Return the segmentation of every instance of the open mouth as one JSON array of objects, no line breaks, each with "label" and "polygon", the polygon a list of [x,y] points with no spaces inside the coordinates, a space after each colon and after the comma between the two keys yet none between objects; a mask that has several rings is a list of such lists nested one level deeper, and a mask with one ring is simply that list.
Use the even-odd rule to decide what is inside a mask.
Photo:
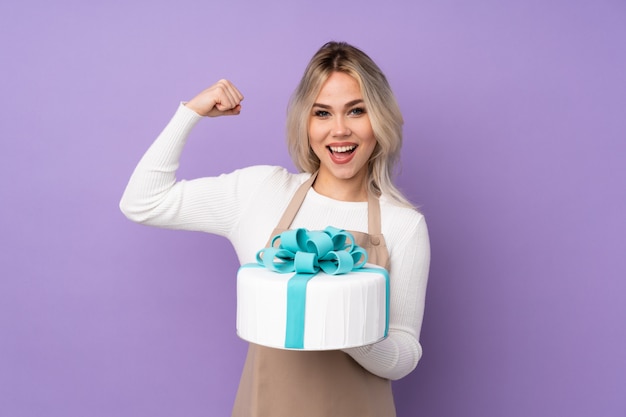
[{"label": "open mouth", "polygon": [[334,146],[327,146],[328,151],[329,149],[330,159],[336,164],[346,164],[350,162],[356,154],[355,152],[358,146],[359,145],[353,144],[348,145]]},{"label": "open mouth", "polygon": [[349,146],[328,146],[327,148],[330,150],[331,154],[339,156],[342,155],[348,155],[353,153],[357,147],[357,145],[351,145]]}]

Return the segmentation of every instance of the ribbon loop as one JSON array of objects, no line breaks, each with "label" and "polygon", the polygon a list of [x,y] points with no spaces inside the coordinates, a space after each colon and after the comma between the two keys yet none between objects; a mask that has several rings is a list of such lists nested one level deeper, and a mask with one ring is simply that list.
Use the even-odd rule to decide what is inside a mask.
[{"label": "ribbon loop", "polygon": [[300,251],[295,254],[294,261],[294,269],[297,273],[306,274],[312,274],[316,273],[319,268],[319,265],[315,255],[316,254],[305,252]]},{"label": "ribbon loop", "polygon": [[[315,274],[321,270],[330,275],[344,274],[364,266],[367,261],[367,251],[355,244],[354,237],[347,231],[330,226],[322,231],[309,231],[303,228],[286,231],[273,237],[271,241],[271,247],[262,249],[257,252],[256,259],[258,264],[275,272],[282,273],[295,272],[305,274]],[[279,245],[275,247],[277,240]]]}]

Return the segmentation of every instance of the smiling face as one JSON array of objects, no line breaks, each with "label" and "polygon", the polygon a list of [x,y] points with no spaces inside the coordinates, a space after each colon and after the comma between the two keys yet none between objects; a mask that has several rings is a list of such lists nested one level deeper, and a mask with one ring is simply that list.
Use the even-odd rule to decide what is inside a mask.
[{"label": "smiling face", "polygon": [[319,173],[314,186],[317,192],[336,199],[358,201],[367,200],[366,185],[368,162],[376,146],[376,141],[359,84],[352,76],[342,72],[333,72],[323,85],[311,110],[308,127],[310,146],[320,161]]}]

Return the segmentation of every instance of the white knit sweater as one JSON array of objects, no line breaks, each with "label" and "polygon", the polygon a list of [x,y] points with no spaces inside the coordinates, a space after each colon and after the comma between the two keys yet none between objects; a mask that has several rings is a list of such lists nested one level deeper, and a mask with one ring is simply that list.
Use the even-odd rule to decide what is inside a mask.
[{"label": "white knit sweater", "polygon": [[[201,178],[189,181],[177,181],[176,176],[180,156],[190,131],[202,117],[181,104],[174,116],[143,157],[134,171],[120,203],[121,210],[130,219],[136,222],[160,227],[199,231],[221,235],[230,240],[241,263],[255,262],[255,253],[265,245],[297,187],[309,177],[309,173],[293,174],[280,167],[254,166],[216,177]],[[419,337],[423,316],[425,295],[430,257],[428,233],[423,216],[415,210],[398,206],[383,196],[380,200],[381,210],[381,227],[390,255],[390,313],[388,338],[372,345],[344,350],[367,370],[383,378],[398,379],[405,376],[415,368],[421,356]],[[317,193],[311,188],[292,224],[293,228],[303,227],[317,231],[331,225],[343,229],[367,232],[367,203],[336,201]]]}]

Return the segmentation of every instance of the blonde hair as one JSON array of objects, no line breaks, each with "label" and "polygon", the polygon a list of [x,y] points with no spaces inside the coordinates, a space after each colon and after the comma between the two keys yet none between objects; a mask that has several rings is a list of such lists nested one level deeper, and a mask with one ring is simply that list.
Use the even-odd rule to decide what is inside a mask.
[{"label": "blonde hair", "polygon": [[368,191],[377,195],[385,194],[403,206],[413,206],[394,185],[392,179],[395,167],[399,159],[402,142],[402,132],[403,118],[394,95],[385,76],[372,59],[359,49],[344,42],[330,42],[321,47],[310,61],[301,80],[293,94],[289,103],[287,117],[287,134],[288,150],[297,169],[302,172],[316,172],[320,166],[320,161],[309,145],[308,125],[312,107],[321,87],[333,72],[343,72],[353,77],[359,84],[377,143],[368,163],[368,176],[367,183]]}]

